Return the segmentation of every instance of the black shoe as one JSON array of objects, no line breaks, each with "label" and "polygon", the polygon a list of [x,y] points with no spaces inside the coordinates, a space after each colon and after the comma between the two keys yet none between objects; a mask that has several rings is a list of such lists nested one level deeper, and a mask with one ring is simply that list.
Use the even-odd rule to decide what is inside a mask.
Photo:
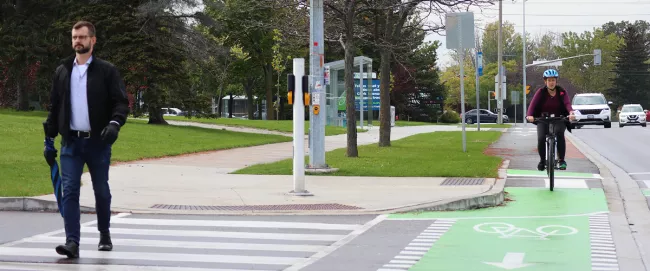
[{"label": "black shoe", "polygon": [[545,169],[546,163],[545,161],[540,161],[538,164],[537,168],[539,171],[543,171]]},{"label": "black shoe", "polygon": [[98,246],[98,250],[101,251],[110,251],[114,248],[113,247],[111,240],[110,233],[100,233],[100,240]]},{"label": "black shoe", "polygon": [[74,242],[75,241],[68,240],[65,245],[60,245],[56,247],[56,252],[60,255],[65,255],[69,258],[79,258],[79,247],[78,243]]}]

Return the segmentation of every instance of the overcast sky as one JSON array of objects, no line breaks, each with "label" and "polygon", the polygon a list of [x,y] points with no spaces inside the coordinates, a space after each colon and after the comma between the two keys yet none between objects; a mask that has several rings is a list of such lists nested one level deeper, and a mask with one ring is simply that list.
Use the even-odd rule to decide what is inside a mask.
[{"label": "overcast sky", "polygon": [[[632,22],[636,20],[650,20],[650,0],[569,0],[526,0],[526,31],[532,37],[551,31],[556,32],[563,32],[572,31],[580,33],[591,30],[609,21],[619,22],[625,20]],[[523,0],[503,0],[503,22],[508,21],[515,24],[515,31],[522,34],[523,28]],[[488,22],[498,21],[498,4],[496,0],[494,5],[482,11],[476,8],[470,11],[474,12],[476,26],[483,29]],[[436,34],[430,34],[426,40],[438,40],[443,44],[438,51],[439,60],[437,65],[444,68],[453,62],[449,54],[450,50],[446,49],[445,41],[446,37]]]}]

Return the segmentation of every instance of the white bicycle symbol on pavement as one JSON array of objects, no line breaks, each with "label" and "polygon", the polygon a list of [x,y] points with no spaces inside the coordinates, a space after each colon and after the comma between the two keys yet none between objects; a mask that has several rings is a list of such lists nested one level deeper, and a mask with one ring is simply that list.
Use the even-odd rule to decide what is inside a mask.
[{"label": "white bicycle symbol on pavement", "polygon": [[499,222],[491,222],[474,225],[473,229],[478,232],[492,234],[499,234],[501,238],[533,238],[543,240],[549,240],[547,236],[563,236],[576,234],[578,230],[572,227],[560,225],[547,225],[536,228],[535,231],[523,228],[519,228],[511,224]]}]

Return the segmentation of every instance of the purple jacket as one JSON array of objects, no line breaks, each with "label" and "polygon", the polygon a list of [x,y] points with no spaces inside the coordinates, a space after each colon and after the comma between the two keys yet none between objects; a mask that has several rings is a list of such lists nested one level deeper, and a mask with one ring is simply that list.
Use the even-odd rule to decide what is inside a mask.
[{"label": "purple jacket", "polygon": [[527,116],[540,117],[542,113],[554,114],[557,116],[561,115],[566,116],[573,110],[569,96],[568,92],[563,88],[559,86],[556,86],[557,91],[555,97],[551,97],[546,86],[541,88],[536,91],[532,100],[528,108]]}]

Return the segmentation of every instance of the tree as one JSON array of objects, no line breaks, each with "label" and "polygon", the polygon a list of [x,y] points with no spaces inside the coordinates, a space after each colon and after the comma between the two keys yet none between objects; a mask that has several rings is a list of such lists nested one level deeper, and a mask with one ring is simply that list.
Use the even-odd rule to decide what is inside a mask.
[{"label": "tree", "polygon": [[273,30],[270,26],[275,10],[271,7],[264,4],[268,1],[246,0],[209,0],[210,5],[206,5],[206,12],[220,25],[212,28],[214,35],[223,39],[225,45],[232,47],[235,46],[241,47],[244,52],[249,55],[251,59],[263,73],[266,93],[266,109],[267,119],[274,119],[273,96],[273,80],[274,72],[272,64],[273,60]]},{"label": "tree", "polygon": [[391,96],[391,101],[393,101],[397,112],[401,112],[400,118],[407,118],[419,121],[425,121],[432,122],[437,120],[438,112],[442,110],[442,104],[444,100],[445,93],[444,86],[440,83],[439,70],[436,65],[437,57],[436,52],[440,45],[438,41],[423,44],[408,59],[403,65],[397,65],[395,68],[395,82]]},{"label": "tree", "polygon": [[561,45],[562,38],[558,38],[559,33],[548,32],[538,37],[532,42],[533,49],[526,52],[533,52],[526,56],[531,58],[528,63],[531,63],[531,60],[551,60],[560,58],[556,50],[556,46]]},{"label": "tree", "polygon": [[[48,67],[50,54],[55,50],[49,40],[48,30],[59,12],[57,5],[54,1],[40,0],[18,0],[14,1],[4,1],[0,6],[0,49],[0,57],[6,69],[5,73],[4,92],[11,92],[1,95],[8,99],[5,103],[12,104],[15,109],[24,111],[29,109],[30,94],[36,89],[37,85],[41,85],[44,80],[51,79],[51,73],[45,76],[35,76],[43,74],[38,70],[42,71],[41,66]],[[48,70],[53,72],[53,68]]]},{"label": "tree", "polygon": [[323,4],[332,11],[333,18],[335,22],[333,25],[337,27],[336,32],[340,33],[340,41],[345,53],[344,62],[345,62],[344,75],[346,98],[347,132],[347,146],[346,155],[349,157],[358,157],[355,105],[354,76],[353,78],[354,62],[354,57],[356,50],[356,45],[357,41],[355,36],[357,24],[356,20],[358,15],[366,10],[360,9],[360,2],[356,0],[325,0]]},{"label": "tree", "polygon": [[639,103],[646,107],[650,106],[649,96],[646,90],[650,89],[649,68],[647,62],[650,57],[646,47],[644,34],[638,26],[628,24],[623,33],[624,44],[618,50],[616,57],[614,72],[613,85],[607,93],[609,98],[619,105],[626,103]]},{"label": "tree", "polygon": [[[504,61],[509,60],[515,60],[519,63],[521,63],[523,52],[523,43],[521,35],[515,31],[514,25],[507,21],[503,21],[502,31],[503,51]],[[485,64],[494,63],[498,62],[498,21],[487,24],[481,42],[483,53],[483,59]]]},{"label": "tree", "polygon": [[554,48],[558,58],[562,58],[586,54],[592,54],[594,49],[601,49],[602,55],[602,64],[598,66],[593,65],[593,57],[588,56],[564,60],[560,69],[561,77],[569,79],[573,85],[580,88],[574,92],[604,92],[611,87],[614,74],[612,71],[615,64],[615,53],[618,48],[623,42],[622,38],[613,33],[608,35],[601,29],[596,28],[593,32],[586,31],[580,35],[574,32],[562,33],[562,44]]}]

